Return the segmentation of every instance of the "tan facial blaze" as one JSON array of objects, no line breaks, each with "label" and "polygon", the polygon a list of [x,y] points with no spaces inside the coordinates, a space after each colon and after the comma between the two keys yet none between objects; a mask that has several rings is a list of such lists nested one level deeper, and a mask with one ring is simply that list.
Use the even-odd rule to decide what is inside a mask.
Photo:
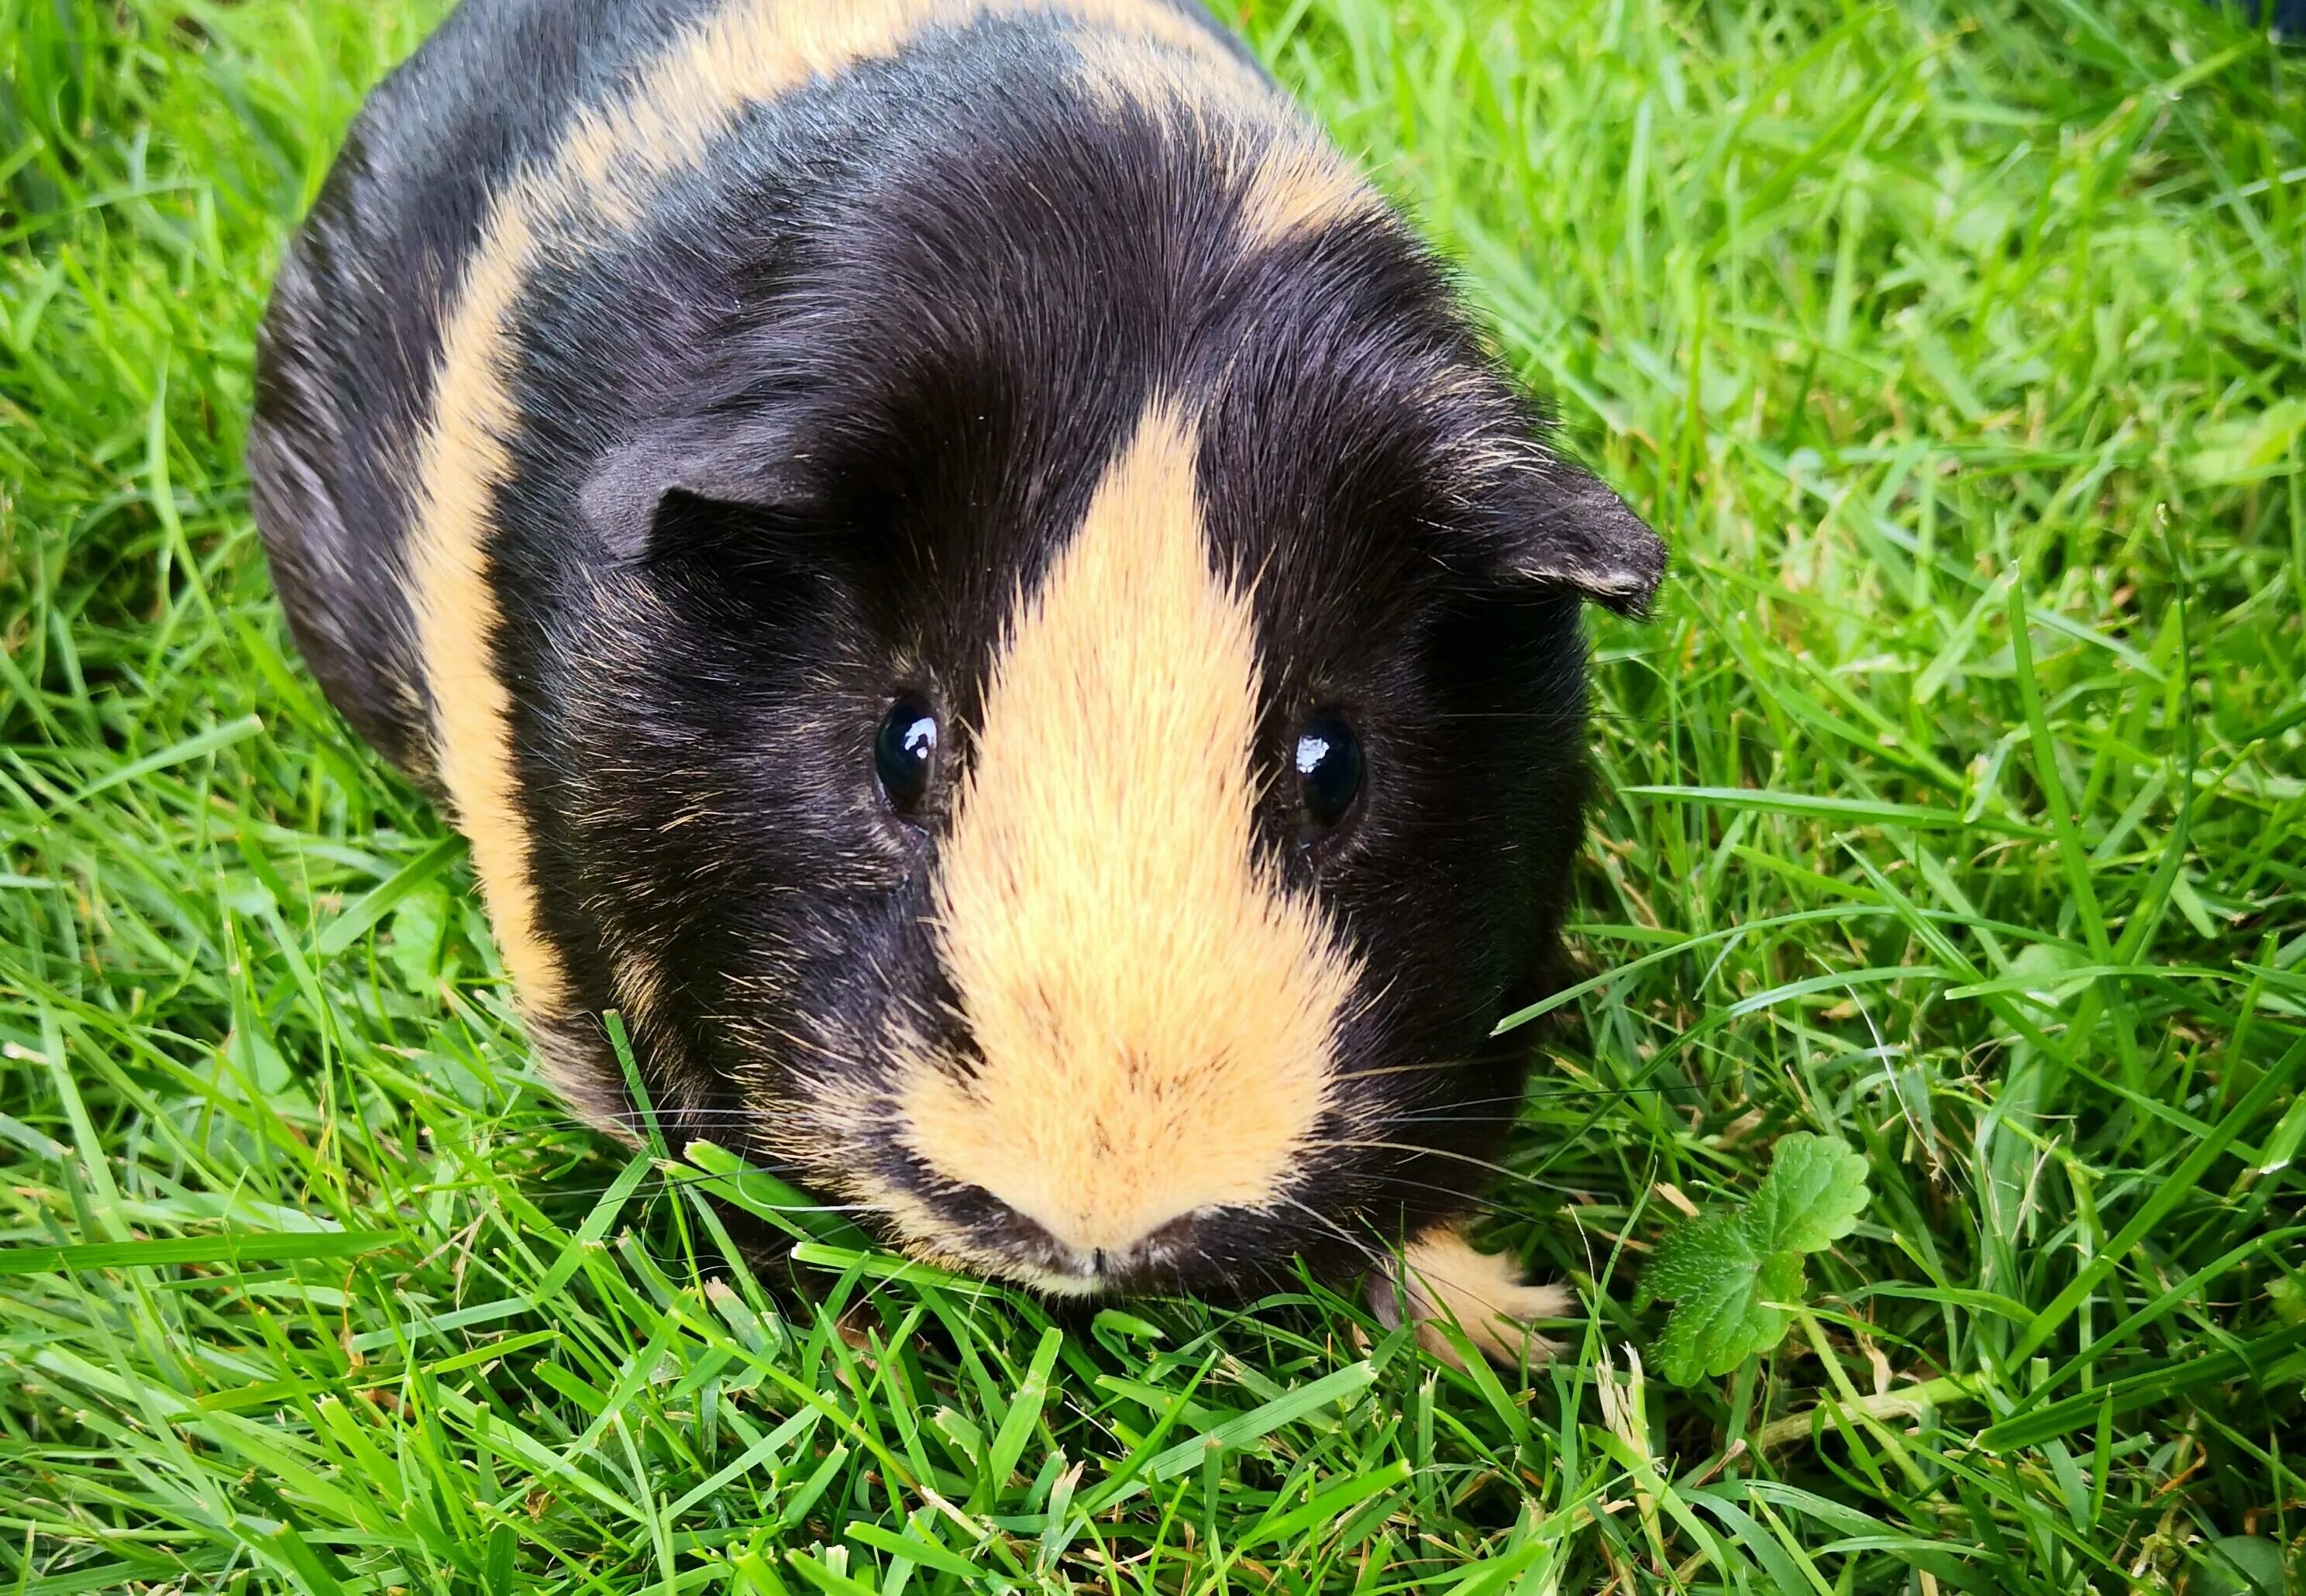
[{"label": "tan facial blaze", "polygon": [[943,958],[982,1059],[974,1067],[922,1055],[899,1086],[903,1140],[943,1178],[988,1191],[1081,1254],[1127,1249],[1171,1219],[1209,1207],[1277,1203],[1328,1099],[1332,1037],[1358,973],[1308,900],[1285,893],[1251,847],[1259,668],[1249,607],[1212,567],[1197,499],[1192,425],[1157,402],[1100,483],[1078,532],[1017,612],[990,683],[973,765],[941,853],[936,912]]}]

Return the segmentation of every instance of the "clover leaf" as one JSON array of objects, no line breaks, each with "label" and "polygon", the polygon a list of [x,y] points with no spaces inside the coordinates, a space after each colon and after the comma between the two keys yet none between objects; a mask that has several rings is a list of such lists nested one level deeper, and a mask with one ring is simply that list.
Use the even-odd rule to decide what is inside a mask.
[{"label": "clover leaf", "polygon": [[1823,1250],[1852,1229],[1869,1199],[1865,1160],[1836,1139],[1798,1133],[1781,1139],[1771,1170],[1747,1203],[1729,1213],[1687,1220],[1665,1235],[1643,1277],[1642,1296],[1676,1302],[1655,1350],[1660,1369],[1674,1383],[1688,1387],[1705,1376],[1728,1375],[1749,1357],[1776,1346],[1806,1295],[1803,1255]]}]

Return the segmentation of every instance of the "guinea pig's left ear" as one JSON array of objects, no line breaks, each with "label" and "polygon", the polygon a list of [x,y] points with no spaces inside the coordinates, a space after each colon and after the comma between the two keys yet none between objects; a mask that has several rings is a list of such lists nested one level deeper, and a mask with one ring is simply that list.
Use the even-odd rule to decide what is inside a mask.
[{"label": "guinea pig's left ear", "polygon": [[1507,578],[1570,587],[1619,614],[1644,616],[1662,578],[1668,552],[1662,540],[1613,491],[1583,466],[1550,455],[1522,474],[1496,557]]},{"label": "guinea pig's left ear", "polygon": [[713,506],[739,509],[751,516],[797,517],[807,513],[814,493],[800,456],[787,429],[762,421],[688,417],[652,425],[602,457],[579,490],[582,514],[612,560],[641,560],[661,551],[669,524],[696,525]]}]

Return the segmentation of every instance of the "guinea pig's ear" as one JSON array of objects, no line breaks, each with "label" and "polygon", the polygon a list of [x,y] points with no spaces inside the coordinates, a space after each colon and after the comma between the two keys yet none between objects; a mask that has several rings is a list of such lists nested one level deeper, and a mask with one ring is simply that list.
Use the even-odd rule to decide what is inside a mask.
[{"label": "guinea pig's ear", "polygon": [[786,429],[759,421],[693,417],[655,424],[603,456],[580,489],[581,510],[611,559],[642,561],[702,529],[739,513],[746,520],[799,518],[812,508],[814,488],[791,435]]},{"label": "guinea pig's ear", "polygon": [[1509,580],[1564,585],[1623,615],[1645,615],[1664,572],[1667,549],[1661,539],[1618,496],[1583,466],[1550,454],[1519,472],[1496,552],[1499,574]]}]

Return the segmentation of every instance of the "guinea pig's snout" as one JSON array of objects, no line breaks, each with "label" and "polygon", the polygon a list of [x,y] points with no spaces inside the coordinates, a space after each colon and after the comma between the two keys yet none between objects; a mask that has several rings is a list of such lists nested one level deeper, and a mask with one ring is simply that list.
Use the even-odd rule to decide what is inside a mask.
[{"label": "guinea pig's snout", "polygon": [[1046,1060],[990,1060],[917,1079],[902,1106],[906,1131],[926,1201],[926,1242],[1047,1290],[1071,1293],[1132,1290],[1194,1271],[1197,1231],[1227,1212],[1271,1206],[1290,1179],[1289,1151],[1300,1136],[1299,1109],[1284,1092],[1243,1090],[1243,1071],[1163,1071],[1146,1058],[1123,1053],[1098,1070],[1049,1071]]},{"label": "guinea pig's snout", "polygon": [[957,1217],[965,1215],[972,1242],[1004,1259],[1004,1271],[1049,1291],[1068,1295],[1130,1291],[1176,1279],[1202,1252],[1195,1233],[1215,1215],[1214,1209],[1184,1213],[1151,1225],[1136,1236],[1088,1243],[1068,1239],[987,1190],[972,1186],[959,1192],[952,1204]]}]

